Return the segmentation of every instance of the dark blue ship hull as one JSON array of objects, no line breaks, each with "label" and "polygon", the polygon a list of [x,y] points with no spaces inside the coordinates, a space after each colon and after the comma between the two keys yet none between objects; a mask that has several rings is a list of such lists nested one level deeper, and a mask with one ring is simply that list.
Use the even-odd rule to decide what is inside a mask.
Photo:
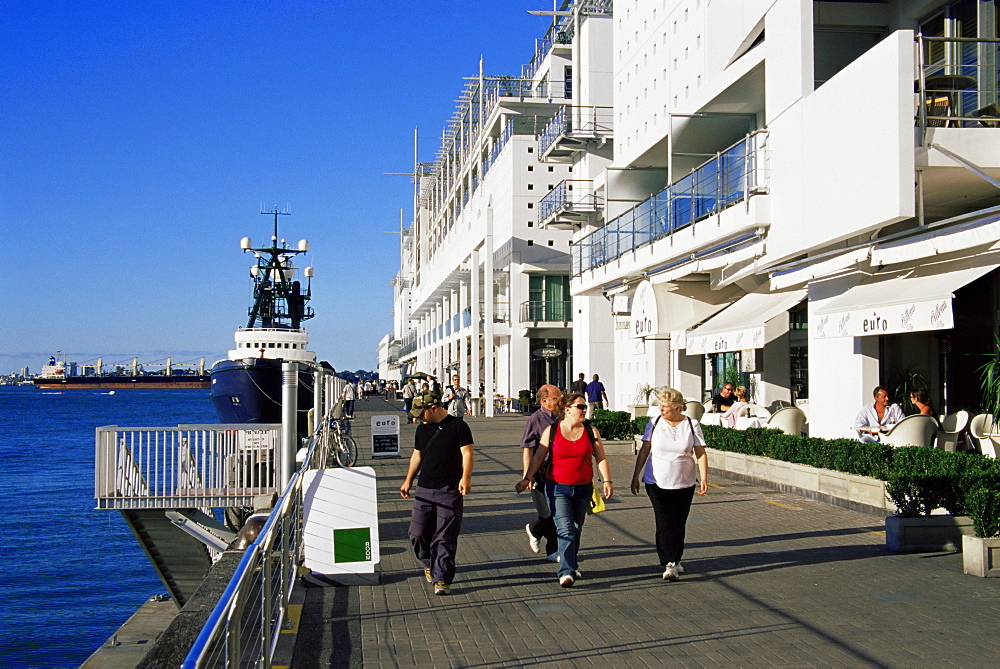
[{"label": "dark blue ship hull", "polygon": [[[221,423],[282,423],[281,401],[282,395],[282,360],[255,358],[242,360],[227,360],[216,363],[211,370],[211,400]],[[298,388],[298,432],[301,437],[308,434],[308,412],[313,406],[313,375],[311,370],[299,371]]]}]

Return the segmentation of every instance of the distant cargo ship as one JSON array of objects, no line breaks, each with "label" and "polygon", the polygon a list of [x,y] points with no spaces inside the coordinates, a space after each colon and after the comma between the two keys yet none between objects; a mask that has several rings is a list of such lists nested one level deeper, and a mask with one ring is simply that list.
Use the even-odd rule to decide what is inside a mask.
[{"label": "distant cargo ship", "polygon": [[[174,369],[169,357],[162,372],[146,372],[140,369],[136,358],[130,366],[115,365],[112,372],[106,372],[100,358],[96,365],[87,365],[79,366],[74,363],[67,363],[64,357],[51,356],[39,375],[34,378],[33,383],[39,389],[105,389],[114,390],[127,388],[148,389],[208,389],[211,384],[210,377],[204,370],[204,359],[193,369]],[[83,373],[74,373],[78,368]]]}]

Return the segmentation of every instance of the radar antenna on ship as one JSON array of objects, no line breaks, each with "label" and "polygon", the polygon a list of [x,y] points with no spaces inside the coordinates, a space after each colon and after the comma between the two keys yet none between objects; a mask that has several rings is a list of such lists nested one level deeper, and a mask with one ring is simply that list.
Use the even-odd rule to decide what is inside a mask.
[{"label": "radar antenna on ship", "polygon": [[241,249],[255,253],[256,265],[251,268],[254,298],[248,313],[249,317],[247,328],[282,329],[300,329],[302,321],[314,317],[314,311],[306,305],[311,298],[311,268],[305,268],[304,274],[308,280],[304,291],[300,282],[294,279],[296,269],[291,259],[295,256],[310,250],[307,240],[301,240],[296,248],[289,248],[286,242],[278,237],[278,216],[291,214],[287,207],[282,211],[275,207],[270,210],[262,210],[260,214],[273,216],[273,231],[270,247],[254,248],[250,239],[245,237],[241,242]]}]

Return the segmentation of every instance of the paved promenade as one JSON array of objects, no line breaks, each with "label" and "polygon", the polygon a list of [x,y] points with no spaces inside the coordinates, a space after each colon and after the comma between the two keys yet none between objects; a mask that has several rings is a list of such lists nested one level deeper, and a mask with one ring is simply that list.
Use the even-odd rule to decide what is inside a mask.
[{"label": "paved promenade", "polygon": [[472,493],[466,498],[465,520],[459,542],[458,571],[450,596],[435,596],[409,549],[406,532],[412,502],[398,496],[412,442],[413,426],[403,426],[403,458],[370,460],[369,416],[391,409],[383,400],[359,401],[354,433],[363,449],[360,465],[372,465],[378,474],[382,585],[345,588],[306,587],[298,595],[305,603],[290,664],[294,667],[356,666],[377,667],[649,666],[850,667],[998,666],[1000,660],[1000,581],[963,575],[960,554],[892,554],[885,549],[882,519],[713,475],[708,495],[694,499],[683,564],[687,573],[674,583],[662,582],[653,544],[652,513],[644,492],[635,498],[627,491],[634,461],[631,455],[609,456],[616,492],[605,512],[586,519],[580,565],[583,576],[571,590],[558,587],[554,565],[529,550],[523,525],[532,519],[531,499],[512,490],[520,475],[522,415],[469,420],[477,444]]}]

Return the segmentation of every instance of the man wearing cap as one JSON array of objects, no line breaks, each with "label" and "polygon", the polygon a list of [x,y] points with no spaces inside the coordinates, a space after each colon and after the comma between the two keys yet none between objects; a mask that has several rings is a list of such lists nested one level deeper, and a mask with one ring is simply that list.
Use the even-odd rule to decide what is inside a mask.
[{"label": "man wearing cap", "polygon": [[[454,578],[458,536],[461,528],[464,497],[471,489],[474,444],[471,430],[465,421],[450,415],[441,405],[440,393],[425,392],[413,398],[410,415],[420,423],[416,429],[413,449],[406,477],[400,488],[402,498],[414,497],[414,501],[408,535],[416,557],[424,566],[424,575],[427,581],[433,584],[435,595],[448,595]],[[415,487],[411,488],[419,472],[419,479]]]}]

